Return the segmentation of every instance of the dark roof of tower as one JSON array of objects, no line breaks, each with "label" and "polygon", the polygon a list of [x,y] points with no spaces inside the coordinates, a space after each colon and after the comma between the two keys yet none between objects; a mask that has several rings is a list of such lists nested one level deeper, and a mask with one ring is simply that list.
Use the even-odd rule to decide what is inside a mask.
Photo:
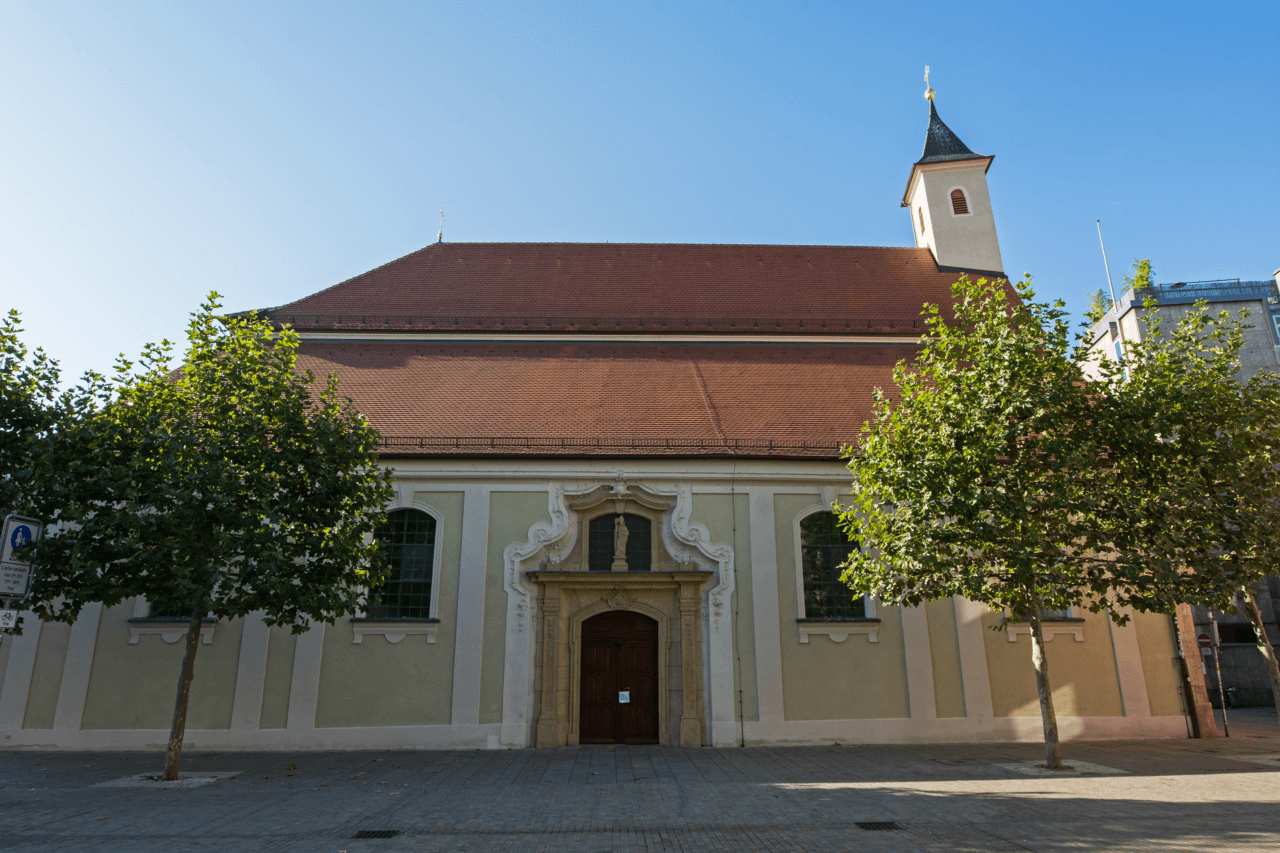
[{"label": "dark roof of tower", "polygon": [[930,104],[930,120],[922,157],[917,164],[945,161],[951,161],[983,158],[985,156],[972,152],[940,118],[931,99]]}]

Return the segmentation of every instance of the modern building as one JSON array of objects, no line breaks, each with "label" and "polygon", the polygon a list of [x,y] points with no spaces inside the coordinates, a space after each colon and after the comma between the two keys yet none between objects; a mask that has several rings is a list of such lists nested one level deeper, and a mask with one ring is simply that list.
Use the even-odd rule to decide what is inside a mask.
[{"label": "modern building", "polygon": [[[337,379],[385,439],[381,461],[394,471],[396,496],[382,537],[392,548],[396,571],[372,610],[294,635],[254,617],[207,625],[197,661],[186,740],[207,748],[521,747],[621,741],[687,744],[1037,740],[1042,736],[1027,630],[970,601],[948,599],[908,609],[853,595],[838,582],[838,566],[852,546],[835,527],[831,508],[850,487],[841,453],[867,420],[875,386],[890,386],[893,366],[917,352],[923,304],[947,302],[958,274],[1004,274],[986,176],[993,158],[969,151],[931,105],[927,139],[903,196],[915,237],[914,247],[631,244],[435,244],[266,314],[300,333],[302,366]],[[0,646],[0,730],[9,746],[141,748],[166,742],[185,626],[152,616],[146,601],[88,607],[74,625],[43,624]],[[1169,618],[1140,615],[1123,627],[1086,613],[1046,626],[1059,721],[1064,737],[1182,736],[1185,731]]]},{"label": "modern building", "polygon": [[[1144,306],[1153,300],[1152,310],[1166,329],[1172,327],[1198,303],[1205,302],[1210,313],[1248,309],[1251,326],[1246,332],[1246,342],[1240,354],[1241,369],[1237,377],[1244,382],[1261,370],[1280,371],[1280,269],[1272,280],[1246,280],[1236,279],[1171,283],[1127,290],[1089,332],[1093,358],[1122,359],[1126,341],[1139,340],[1152,316]],[[1212,648],[1200,648],[1201,668],[1210,699],[1215,707],[1222,707],[1224,689],[1227,707],[1269,705],[1276,703],[1264,661],[1258,649],[1255,626],[1243,613],[1223,614],[1199,605],[1189,608],[1196,633],[1217,640],[1222,677],[1220,686]],[[1272,576],[1257,587],[1259,607],[1272,647],[1280,646],[1280,577]]]}]

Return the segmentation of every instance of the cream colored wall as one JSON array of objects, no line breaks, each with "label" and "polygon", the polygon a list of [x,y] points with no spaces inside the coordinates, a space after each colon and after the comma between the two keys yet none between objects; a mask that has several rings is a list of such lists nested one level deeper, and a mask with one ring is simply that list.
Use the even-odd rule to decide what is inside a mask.
[{"label": "cream colored wall", "polygon": [[548,509],[548,496],[546,492],[492,492],[490,496],[489,525],[487,547],[479,718],[480,723],[502,723],[502,711],[507,603],[507,594],[504,587],[504,549],[513,542],[522,542],[527,539],[530,526],[539,521],[550,523],[551,519]]},{"label": "cream colored wall", "polygon": [[712,543],[731,542],[735,555],[736,585],[730,603],[734,617],[735,670],[734,674],[735,698],[738,690],[742,690],[741,713],[735,700],[735,719],[759,721],[755,650],[751,551],[750,546],[749,499],[746,494],[694,494],[691,519],[708,527]]},{"label": "cream colored wall", "polygon": [[436,534],[443,537],[441,564],[434,578],[439,585],[438,610],[440,621],[434,645],[426,643],[421,635],[409,635],[394,645],[379,635],[365,636],[360,644],[354,644],[350,618],[341,618],[325,630],[315,725],[320,728],[446,724],[450,722],[463,506],[463,492],[415,492],[414,503],[429,505],[443,517]]},{"label": "cream colored wall", "polygon": [[68,623],[52,622],[42,625],[27,705],[23,728],[38,729],[49,729],[53,727],[54,719],[71,629]]},{"label": "cream colored wall", "polygon": [[1184,713],[1180,692],[1181,673],[1177,662],[1178,653],[1169,616],[1155,613],[1137,613],[1132,621],[1137,637],[1144,678],[1146,682],[1152,716],[1177,715]]},{"label": "cream colored wall", "polygon": [[[918,245],[926,245],[932,249],[939,265],[1000,272],[1003,268],[983,161],[973,161],[969,164],[940,164],[923,168],[914,185],[910,201],[913,228]],[[971,215],[954,215],[949,194],[956,187],[965,190]],[[924,208],[926,232],[920,237],[918,208]]]},{"label": "cream colored wall", "polygon": [[[1083,627],[1084,642],[1076,642],[1071,635],[1059,634],[1045,644],[1056,713],[1060,716],[1123,716],[1123,709],[1110,630],[1105,615],[1085,612]],[[1029,637],[1023,634],[1013,643],[1008,642],[1006,630],[992,630],[1001,620],[1002,614],[987,612],[982,620],[985,647],[992,688],[993,711],[996,717],[1021,716],[1036,716],[1040,714]]]},{"label": "cream colored wall", "polygon": [[966,717],[966,711],[955,605],[951,598],[929,602],[925,605],[928,625],[937,718]]},{"label": "cream colored wall", "polygon": [[[102,610],[82,724],[82,729],[168,729],[171,725],[178,678],[185,649],[185,639],[168,645],[157,635],[143,635],[137,644],[129,645],[129,618],[134,614],[133,600]],[[229,729],[243,622],[236,620],[217,622],[212,645],[200,644],[196,656],[187,721],[188,729]]]},{"label": "cream colored wall", "polygon": [[259,726],[263,729],[285,729],[287,722],[294,654],[297,638],[287,627],[276,626],[269,629],[268,649]]},{"label": "cream colored wall", "polygon": [[824,636],[811,637],[808,644],[799,644],[793,521],[805,509],[822,505],[817,494],[801,495],[774,495],[778,574],[779,625],[782,649],[784,715],[787,720],[881,719],[910,716],[901,615],[899,608],[878,606],[875,613],[881,620],[877,643],[870,643],[865,636],[852,635],[839,644]]}]

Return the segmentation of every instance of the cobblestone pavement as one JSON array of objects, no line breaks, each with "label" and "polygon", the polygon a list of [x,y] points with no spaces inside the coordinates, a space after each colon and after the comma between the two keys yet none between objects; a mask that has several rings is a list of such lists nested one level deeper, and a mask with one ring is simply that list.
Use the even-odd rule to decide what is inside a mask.
[{"label": "cobblestone pavement", "polygon": [[[1265,763],[1265,756],[1280,756],[1280,730],[1273,710],[1233,711],[1231,739],[1068,743],[1065,758],[1121,772],[1094,775],[1034,776],[1027,768],[1043,755],[1037,744],[871,745],[683,749],[645,746],[486,751],[354,752],[187,752],[182,769],[189,774],[237,771],[235,777],[187,788],[119,787],[122,777],[161,770],[161,753],[0,752],[0,850],[43,851],[314,851],[358,853],[418,851],[798,851],[1119,851],[1280,850],[1280,761]],[[354,838],[359,832],[400,831],[392,838]],[[895,828],[860,828],[888,822]]]}]

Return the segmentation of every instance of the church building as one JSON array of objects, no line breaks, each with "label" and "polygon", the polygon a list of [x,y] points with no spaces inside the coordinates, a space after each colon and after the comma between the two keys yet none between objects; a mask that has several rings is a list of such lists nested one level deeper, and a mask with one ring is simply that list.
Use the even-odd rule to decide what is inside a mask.
[{"label": "church building", "polygon": [[[851,484],[842,455],[870,415],[874,387],[891,387],[893,366],[917,352],[924,303],[946,303],[958,276],[1004,276],[987,178],[993,157],[973,153],[942,121],[932,103],[923,156],[911,166],[902,202],[915,234],[914,247],[440,242],[264,314],[301,335],[300,366],[338,382],[384,438],[380,460],[394,472],[396,496],[380,536],[392,552],[394,574],[369,610],[294,635],[255,618],[207,623],[196,663],[186,741],[195,748],[506,748],[603,743],[699,745],[1016,740],[1042,738],[1027,628],[962,598],[907,609],[851,593],[837,578],[851,547],[831,513]],[[27,632],[0,645],[0,732],[7,747],[162,748],[167,738],[186,625],[152,616],[146,600],[114,607],[88,606],[74,625],[27,623]],[[1140,614],[1122,628],[1098,614],[1069,613],[1044,624],[1063,738],[1184,736],[1175,642],[1168,617]]]}]

